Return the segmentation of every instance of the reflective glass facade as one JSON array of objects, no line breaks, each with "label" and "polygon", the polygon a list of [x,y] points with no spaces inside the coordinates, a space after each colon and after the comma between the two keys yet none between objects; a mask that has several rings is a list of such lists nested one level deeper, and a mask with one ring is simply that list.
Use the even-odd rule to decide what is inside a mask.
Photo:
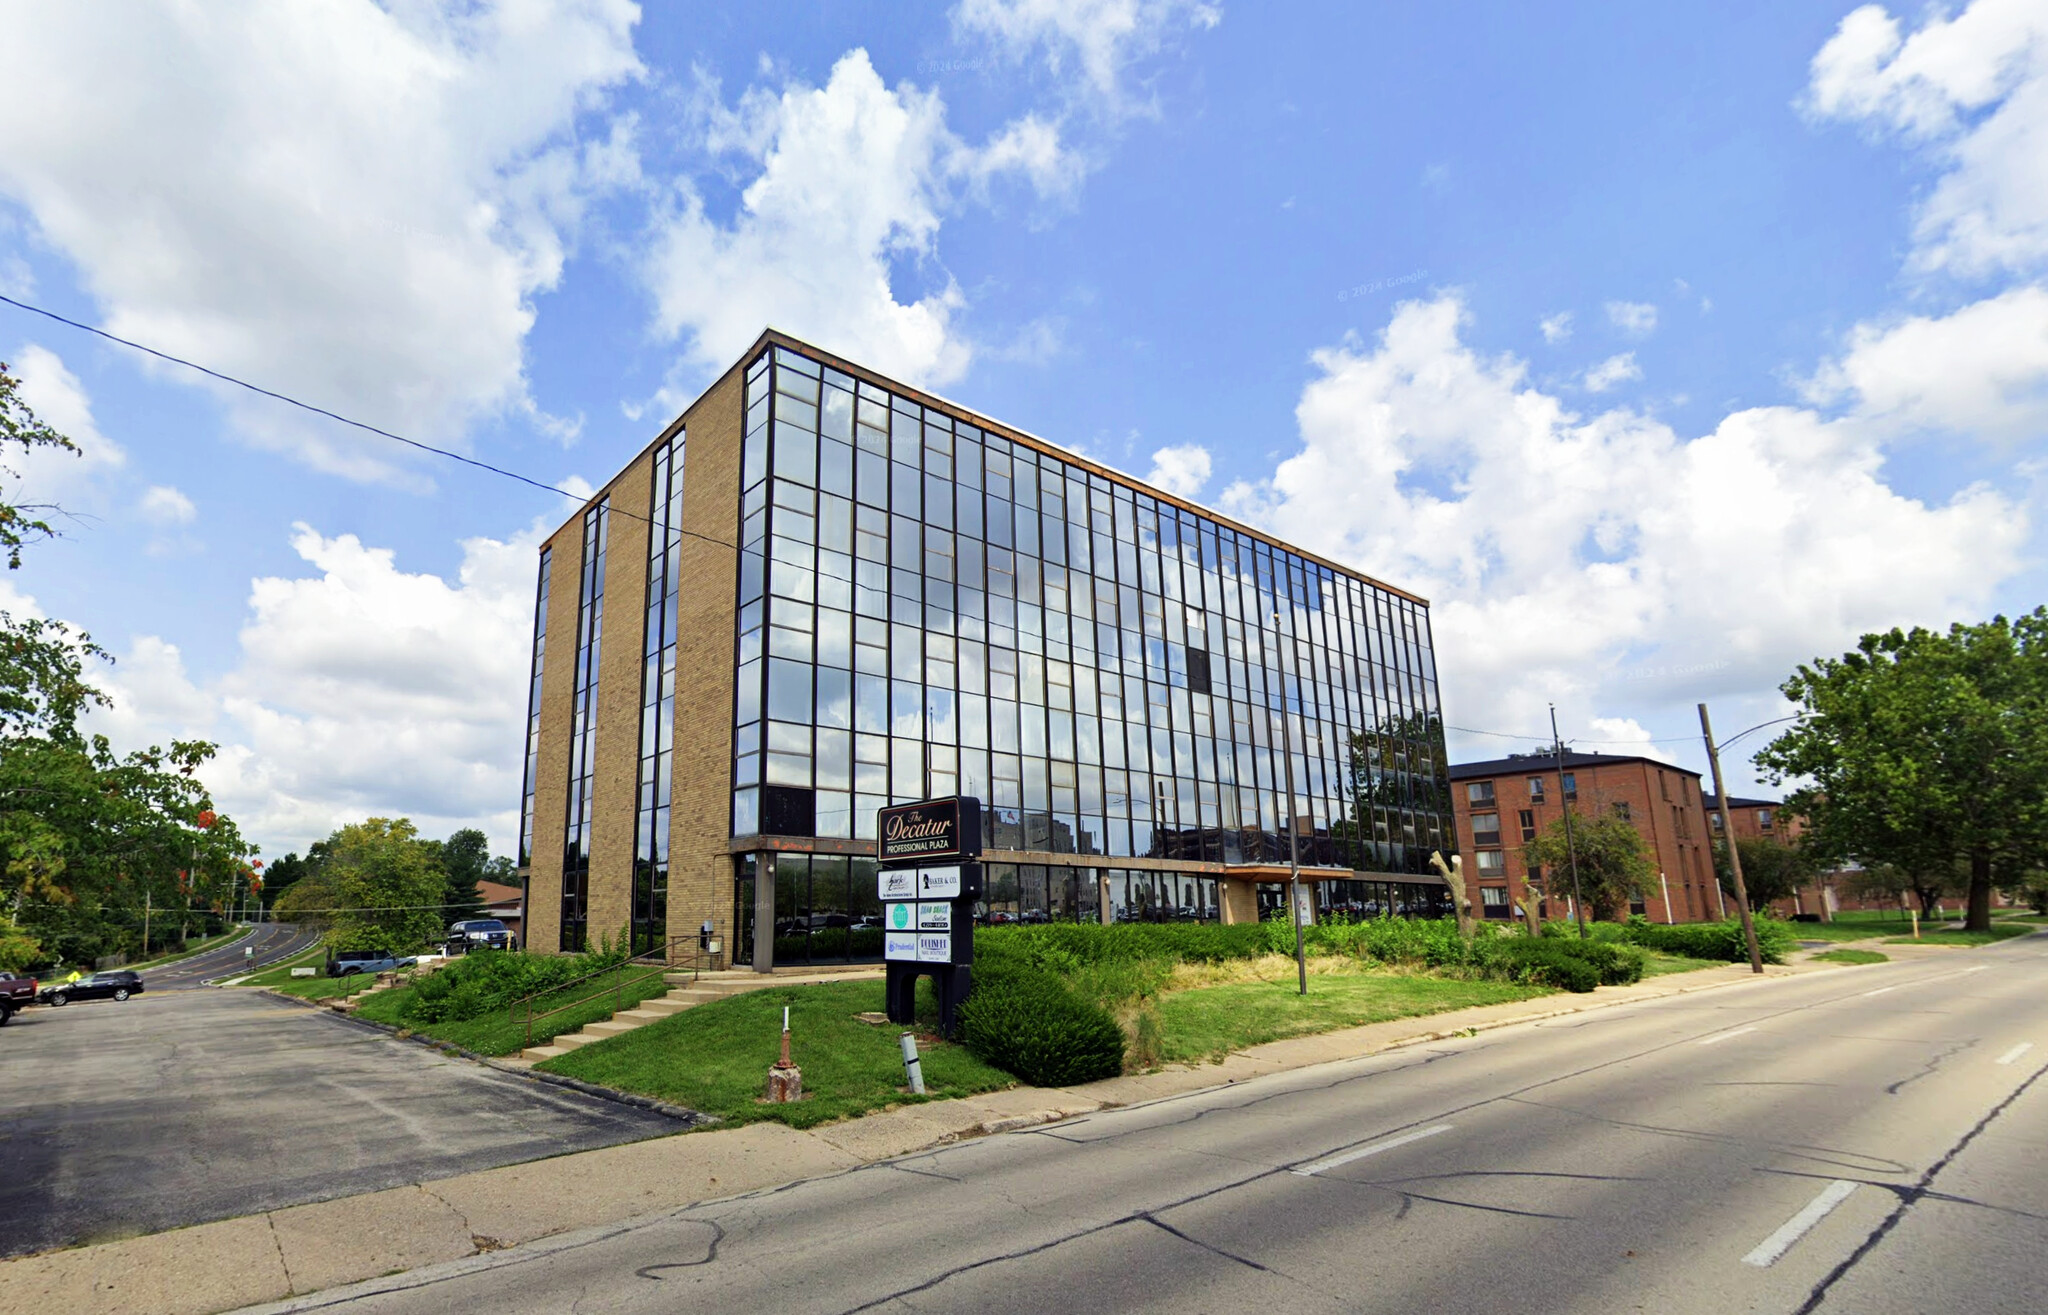
[{"label": "reflective glass facade", "polygon": [[533,842],[539,744],[541,728],[541,693],[544,668],[549,576],[552,557],[551,550],[542,549],[535,610],[535,625],[530,669],[529,702],[523,776],[521,822],[517,866],[523,870],[530,866]]},{"label": "reflective glass facade", "polygon": [[602,652],[606,550],[609,526],[609,498],[598,502],[584,513],[582,568],[579,574],[577,637],[563,863],[561,881],[559,949],[577,952],[586,946],[588,919],[600,658]]},{"label": "reflective glass facade", "polygon": [[677,599],[684,477],[684,438],[679,435],[655,449],[649,519],[649,553],[643,638],[643,663],[633,885],[629,937],[633,954],[643,954],[666,944],[677,645]]},{"label": "reflective glass facade", "polygon": [[[870,839],[879,807],[961,792],[991,807],[987,844],[999,850],[1064,854],[1143,858],[1206,865],[1286,864],[1294,831],[1304,866],[1423,875],[1432,849],[1450,849],[1449,801],[1426,605],[1199,513],[778,347],[749,365],[741,474],[731,834]],[[1213,917],[1214,893],[1129,872],[1111,907]],[[1003,877],[1044,892],[1029,903],[1062,916],[1094,916],[1101,895],[1093,881],[1023,864]]]}]

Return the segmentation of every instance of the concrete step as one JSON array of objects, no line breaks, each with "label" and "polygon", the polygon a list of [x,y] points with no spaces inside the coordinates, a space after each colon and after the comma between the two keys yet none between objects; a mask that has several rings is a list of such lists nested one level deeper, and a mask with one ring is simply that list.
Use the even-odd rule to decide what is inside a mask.
[{"label": "concrete step", "polygon": [[622,1015],[615,1015],[611,1020],[588,1023],[577,1035],[592,1039],[600,1039],[633,1030],[641,1025],[641,1021],[625,1019]]},{"label": "concrete step", "polygon": [[518,1058],[530,1062],[536,1062],[557,1057],[569,1053],[573,1047],[563,1047],[552,1044],[526,1048],[520,1052]]},{"label": "concrete step", "polygon": [[722,998],[730,992],[710,987],[676,987],[659,999],[672,1003],[680,1008],[684,1008]]},{"label": "concrete step", "polygon": [[671,999],[667,997],[655,997],[642,1002],[638,1007],[624,1011],[620,1016],[635,1016],[649,1018],[664,1017],[690,1007],[693,1001]]},{"label": "concrete step", "polygon": [[587,1031],[560,1035],[554,1038],[550,1045],[567,1050],[574,1050],[603,1038],[599,1036],[589,1035]]}]

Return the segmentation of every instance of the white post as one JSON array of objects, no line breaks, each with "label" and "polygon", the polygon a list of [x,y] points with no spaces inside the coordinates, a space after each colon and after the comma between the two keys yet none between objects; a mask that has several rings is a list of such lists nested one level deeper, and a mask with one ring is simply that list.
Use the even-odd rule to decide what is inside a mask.
[{"label": "white post", "polygon": [[1666,874],[1660,868],[1659,875],[1660,886],[1662,890],[1662,900],[1666,917],[1667,926],[1674,921],[1673,917]]}]

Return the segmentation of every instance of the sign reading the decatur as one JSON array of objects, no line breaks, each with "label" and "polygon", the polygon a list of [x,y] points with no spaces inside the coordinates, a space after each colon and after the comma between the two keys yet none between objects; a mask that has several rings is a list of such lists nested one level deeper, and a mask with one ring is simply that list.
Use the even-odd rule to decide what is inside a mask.
[{"label": "sign reading the decatur", "polygon": [[978,800],[951,798],[880,810],[878,821],[879,858],[883,862],[901,862],[935,858],[972,856],[980,851]]}]

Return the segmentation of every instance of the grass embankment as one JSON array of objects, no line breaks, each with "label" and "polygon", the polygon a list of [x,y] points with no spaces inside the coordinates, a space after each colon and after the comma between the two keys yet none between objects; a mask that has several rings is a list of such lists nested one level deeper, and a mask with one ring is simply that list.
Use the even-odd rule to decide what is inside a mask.
[{"label": "grass embankment", "polygon": [[[324,946],[316,944],[303,952],[239,980],[235,985],[247,987],[265,987],[300,998],[319,1000],[338,998],[356,993],[374,984],[374,976],[353,975],[348,977],[331,979],[322,975],[327,954]],[[316,971],[313,977],[292,977],[291,969],[309,967]]]},{"label": "grass embankment", "polygon": [[1847,965],[1862,965],[1889,962],[1889,956],[1880,952],[1855,948],[1842,948],[1814,954],[1812,961],[1840,963]]},{"label": "grass embankment", "polygon": [[[861,1022],[856,1014],[883,1011],[885,986],[878,980],[763,989],[709,1002],[650,1025],[537,1065],[543,1070],[650,1096],[721,1117],[728,1125],[772,1119],[803,1129],[894,1105],[963,1096],[1015,1085],[1016,1078],[975,1058],[962,1047],[927,1037],[919,1038],[926,1095],[918,1098],[907,1093],[898,1040],[902,1028]],[[791,1010],[792,1057],[802,1071],[807,1098],[795,1104],[768,1104],[762,1099],[769,1067],[778,1059],[783,1007]],[[928,984],[921,983],[921,1003],[929,1007]]]},{"label": "grass embankment", "polygon": [[1728,966],[1725,961],[1701,959],[1646,949],[1643,976],[1647,978]]},{"label": "grass embankment", "polygon": [[1960,924],[1928,924],[1923,922],[1921,934],[1917,941],[1910,935],[1887,937],[1885,944],[1924,944],[1967,947],[1985,945],[2032,933],[2036,929],[2023,925],[2009,925],[1995,921],[1989,931],[1977,932],[1963,930]]},{"label": "grass embankment", "polygon": [[[561,1008],[562,1012],[533,1021],[530,1038],[523,1005],[515,1021],[508,1007],[498,1007],[471,1019],[423,1022],[408,1019],[413,987],[400,987],[371,996],[358,1008],[357,1017],[396,1026],[484,1055],[503,1057],[613,1016],[616,1008],[630,1009],[671,989],[659,968],[641,965],[611,972],[538,999],[532,1009],[537,1014]],[[615,996],[614,985],[622,987]]]}]

